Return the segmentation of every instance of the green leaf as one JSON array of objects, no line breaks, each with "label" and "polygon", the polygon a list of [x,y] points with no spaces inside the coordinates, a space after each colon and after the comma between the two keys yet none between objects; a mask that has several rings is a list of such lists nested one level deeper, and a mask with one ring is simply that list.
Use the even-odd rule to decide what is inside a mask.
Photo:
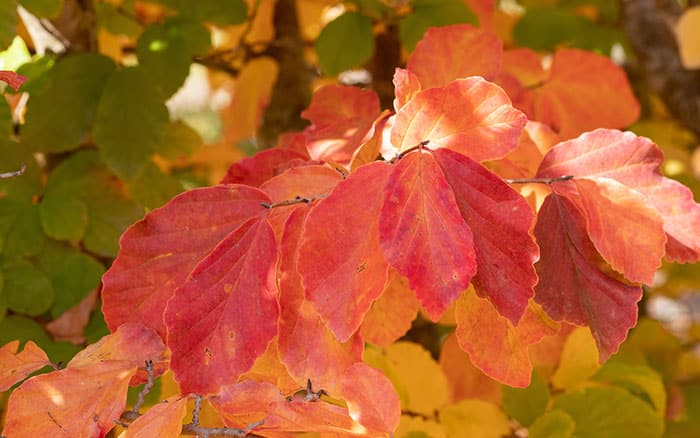
[{"label": "green leaf", "polygon": [[522,425],[527,427],[540,416],[545,412],[549,399],[549,391],[546,383],[537,371],[533,371],[530,385],[526,388],[514,388],[504,385],[502,388],[502,405],[507,414],[518,421]]},{"label": "green leaf", "polygon": [[13,200],[7,199],[0,199],[0,253],[7,258],[26,257],[38,254],[42,249],[45,243],[46,238],[41,227],[38,208],[37,206],[28,201]]},{"label": "green leaf", "polygon": [[529,47],[538,50],[552,50],[561,45],[569,46],[589,50],[596,50],[605,54],[609,53],[613,44],[626,41],[622,32],[616,29],[597,24],[585,17],[577,15],[563,8],[555,7],[528,8],[524,15],[519,19],[514,28],[513,35],[518,45]]},{"label": "green leaf", "polygon": [[158,146],[162,132],[168,121],[168,115],[163,96],[152,86],[145,72],[139,68],[126,68],[114,72],[108,81],[98,107],[93,131],[95,142],[100,146],[103,159],[113,171],[123,179],[129,181],[140,173]]},{"label": "green leaf", "polygon": [[63,0],[20,0],[20,4],[28,11],[37,17],[46,18],[55,18],[60,12],[63,6]]},{"label": "green leaf", "polygon": [[199,0],[195,1],[182,1],[180,9],[181,15],[195,21],[206,22],[217,25],[232,25],[244,23],[248,17],[247,4],[242,0]]},{"label": "green leaf", "polygon": [[[3,289],[4,289],[4,276],[2,272],[2,270],[0,270],[0,322],[2,322],[5,317],[7,313],[7,305],[6,300]],[[4,345],[5,344],[0,344],[0,345]]]},{"label": "green leaf", "polygon": [[23,163],[26,167],[25,171],[21,176],[4,179],[0,179],[0,198],[31,201],[40,191],[42,187],[41,180],[41,171],[34,157],[26,145],[10,140],[0,138],[0,142],[1,172],[17,171],[22,168]]},{"label": "green leaf", "polygon": [[39,205],[41,223],[46,234],[54,239],[61,240],[78,241],[82,239],[87,228],[88,222],[88,214],[87,207],[81,199],[53,196],[48,197],[44,197]]},{"label": "green leaf", "polygon": [[107,169],[101,161],[97,152],[93,150],[86,150],[75,154],[57,166],[49,177],[42,203],[46,203],[42,211],[42,216],[52,216],[65,215],[64,205],[77,205],[80,201],[87,207],[87,225],[84,231],[83,243],[87,249],[97,254],[110,257],[116,255],[118,247],[118,238],[127,227],[143,215],[143,209],[124,196],[122,184]]},{"label": "green leaf", "polygon": [[12,114],[11,109],[6,99],[2,98],[4,99],[0,99],[0,137],[5,138],[10,136],[13,132],[13,125]]},{"label": "green leaf", "polygon": [[573,436],[579,438],[655,438],[661,436],[663,431],[663,422],[648,404],[623,389],[614,387],[590,387],[561,395],[554,401],[553,409],[562,410],[572,417],[576,425],[575,431]]},{"label": "green leaf", "polygon": [[115,69],[115,64],[110,58],[96,54],[78,54],[61,59],[51,71],[48,87],[42,92],[32,96],[27,105],[26,122],[22,130],[22,138],[34,151],[47,152],[59,152],[68,151],[76,148],[88,138],[105,82]]},{"label": "green leaf", "polygon": [[619,353],[610,360],[649,366],[661,374],[667,384],[674,381],[679,369],[682,347],[680,340],[666,329],[660,322],[645,318],[641,318],[636,327],[632,329],[626,342],[621,344]]},{"label": "green leaf", "polygon": [[15,36],[15,29],[17,24],[18,18],[16,11],[18,5],[17,0],[4,0],[0,2],[0,49],[3,49],[9,46]]},{"label": "green leaf", "polygon": [[174,160],[186,157],[190,155],[202,144],[202,140],[198,133],[186,124],[180,121],[175,121],[168,124],[163,131],[161,139],[156,152],[160,155],[168,159]]},{"label": "green leaf", "polygon": [[528,429],[528,438],[569,438],[573,436],[576,425],[571,417],[563,411],[553,410],[538,418]]},{"label": "green leaf", "polygon": [[21,341],[21,347],[29,340],[33,341],[46,352],[51,361],[55,363],[59,362],[64,363],[68,362],[82,347],[66,342],[53,342],[41,326],[33,320],[28,318],[17,315],[10,315],[0,322],[0,345],[3,345],[12,340],[16,339]]},{"label": "green leaf", "polygon": [[31,55],[23,39],[19,36],[15,36],[10,46],[5,50],[0,52],[0,64],[3,70],[10,70],[15,71],[22,65],[30,61],[31,61]]},{"label": "green leaf", "polygon": [[177,18],[173,18],[162,24],[154,24],[147,27],[139,39],[136,49],[140,65],[147,78],[162,94],[166,99],[181,87],[189,73],[192,57],[196,54],[206,53],[210,47],[210,32],[198,22]]},{"label": "green leaf", "polygon": [[666,408],[667,396],[663,381],[660,375],[652,369],[643,365],[636,365],[610,361],[603,365],[599,371],[594,375],[593,380],[597,381],[610,383],[624,388],[628,390],[633,394],[647,401],[656,411],[658,416],[663,419],[666,414]]},{"label": "green leaf", "polygon": [[560,5],[570,9],[574,9],[581,6],[593,6],[597,7],[601,17],[606,21],[611,23],[615,23],[618,21],[620,10],[620,6],[619,2],[607,0],[561,0]]},{"label": "green leaf", "polygon": [[319,65],[324,73],[329,76],[334,76],[343,71],[357,67],[361,65],[372,57],[374,50],[374,40],[371,20],[366,16],[356,12],[346,12],[330,22],[323,28],[316,41],[315,46],[319,61]]},{"label": "green leaf", "polygon": [[141,31],[141,25],[132,16],[122,13],[111,3],[97,3],[95,6],[95,11],[97,18],[98,24],[114,35],[124,35],[135,39]]},{"label": "green leaf", "polygon": [[51,81],[51,71],[55,65],[56,61],[54,57],[50,55],[37,57],[31,61],[23,64],[17,69],[17,73],[27,77],[27,81],[24,82],[18,91],[29,93],[31,95],[41,94],[48,88]]},{"label": "green leaf", "polygon": [[161,206],[178,194],[184,190],[182,184],[175,178],[170,175],[164,174],[157,166],[152,163],[148,163],[140,174],[128,186],[129,192],[134,200],[148,209],[152,209]]},{"label": "green leaf", "polygon": [[80,303],[89,293],[100,285],[100,279],[105,270],[103,265],[94,259],[75,248],[52,240],[37,258],[36,263],[39,268],[48,275],[55,293],[55,300],[50,310],[51,317],[55,319],[70,308]]},{"label": "green leaf", "polygon": [[411,3],[414,11],[399,21],[399,38],[406,49],[410,52],[414,49],[416,44],[423,36],[429,27],[444,26],[462,23],[466,23],[478,25],[478,19],[468,7],[463,0],[413,0]]},{"label": "green leaf", "polygon": [[50,309],[54,299],[54,292],[48,277],[27,260],[19,259],[9,261],[5,261],[2,266],[4,277],[4,285],[3,289],[8,308],[14,312],[31,316],[35,316],[40,315]]},{"label": "green leaf", "polygon": [[682,388],[685,405],[686,416],[688,420],[694,423],[700,424],[700,382],[696,381],[683,385]]}]

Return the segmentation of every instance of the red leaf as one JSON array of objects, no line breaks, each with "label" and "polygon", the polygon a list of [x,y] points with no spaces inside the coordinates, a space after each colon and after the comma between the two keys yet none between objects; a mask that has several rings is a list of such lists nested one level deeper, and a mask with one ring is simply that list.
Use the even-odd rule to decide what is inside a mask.
[{"label": "red leaf", "polygon": [[278,388],[269,383],[257,382],[250,380],[245,380],[241,382],[224,386],[219,395],[210,399],[220,416],[228,427],[243,429],[249,425],[264,419],[269,409],[271,403],[285,400]]},{"label": "red leaf", "polygon": [[395,88],[395,98],[393,102],[394,110],[397,112],[416,95],[422,90],[421,84],[417,76],[409,70],[400,68],[396,68],[393,79],[393,83]]},{"label": "red leaf", "polygon": [[103,277],[103,312],[108,325],[112,331],[125,322],[138,322],[157,330],[161,336],[165,338],[165,328],[162,318],[167,301],[171,298],[175,289],[183,283],[191,270],[224,238],[248,219],[265,215],[268,211],[259,204],[271,201],[264,193],[257,189],[244,186],[219,185],[214,187],[191,190],[174,198],[164,206],[151,212],[142,220],[133,225],[125,232],[120,241],[121,248],[117,259]]},{"label": "red leaf", "polygon": [[289,215],[282,238],[278,280],[280,287],[280,310],[278,346],[280,359],[299,386],[304,386],[308,378],[318,387],[334,392],[339,390],[340,378],[347,367],[361,360],[363,344],[359,336],[351,334],[346,343],[339,342],[323,321],[311,302],[306,300],[297,267],[298,260],[297,251],[303,225],[309,210],[307,206],[299,206]]},{"label": "red leaf", "polygon": [[512,107],[510,100],[503,90],[498,86],[478,77],[464,79],[459,79],[439,88],[424,89],[398,111],[391,133],[391,140],[394,145],[404,151],[424,141],[429,141],[429,147],[433,149],[444,147],[457,151],[477,161],[500,158],[516,147],[521,132],[527,120],[524,114]]},{"label": "red leaf", "polygon": [[332,193],[316,205],[309,214],[299,248],[298,266],[307,299],[312,303],[330,329],[341,342],[347,341],[358,328],[372,303],[381,294],[387,281],[388,266],[380,249],[378,225],[379,214],[384,198],[383,187],[393,169],[387,163],[375,162],[361,167],[336,186]]},{"label": "red leaf", "polygon": [[472,233],[461,216],[453,193],[442,171],[432,155],[418,151],[404,156],[395,167],[384,188],[385,196],[379,219],[379,233],[382,250],[389,264],[409,279],[409,284],[432,319],[436,320],[467,286],[476,272],[476,262]]},{"label": "red leaf", "polygon": [[385,289],[377,300],[373,302],[371,308],[366,314],[360,327],[360,334],[365,341],[385,348],[399,339],[411,328],[412,321],[416,318],[420,304],[415,296],[415,292],[409,288],[407,279],[391,268]]},{"label": "red leaf", "polygon": [[[169,355],[161,338],[153,329],[139,324],[127,323],[122,325],[112,334],[105,336],[96,343],[90,345],[75,355],[66,366],[70,368],[91,366],[106,361],[128,361],[133,367],[144,367],[146,360],[154,361],[154,375],[157,376],[166,371],[169,365]],[[145,382],[147,377],[145,372],[132,382],[133,385]]]},{"label": "red leaf", "polygon": [[220,183],[225,184],[235,183],[258,187],[267,180],[280,173],[278,168],[291,160],[298,159],[308,159],[304,155],[291,149],[275,148],[259,152],[251,157],[242,160],[235,163],[228,169],[227,173]]},{"label": "red leaf", "polygon": [[373,124],[380,112],[379,99],[373,91],[350,86],[327,85],[319,89],[313,94],[310,106],[302,113],[303,117],[311,122],[311,126],[305,129],[304,133],[307,139],[307,148],[312,159],[334,161],[343,164],[349,163],[353,153],[360,145],[366,141]]},{"label": "red leaf", "polygon": [[362,362],[358,362],[346,370],[342,378],[342,394],[347,403],[350,417],[369,429],[375,431],[392,433],[398,425],[401,415],[400,399],[390,380],[384,374]]},{"label": "red leaf", "polygon": [[172,351],[172,369],[183,393],[195,392],[202,394],[216,393],[224,384],[235,380],[252,366],[256,358],[262,354],[277,331],[278,306],[275,279],[275,266],[277,259],[277,246],[272,229],[266,219],[253,218],[244,223],[221,241],[213,251],[196,266],[187,279],[177,290],[167,306],[164,317],[168,331],[168,345]]},{"label": "red leaf", "polygon": [[187,412],[187,404],[188,398],[177,395],[169,398],[158,403],[152,407],[144,414],[131,423],[125,432],[124,438],[150,438],[154,437],[163,438],[179,438],[182,430],[182,422]]},{"label": "red leaf", "polygon": [[532,367],[528,352],[528,346],[537,342],[545,336],[556,332],[556,325],[543,315],[528,307],[527,311],[517,326],[499,315],[495,308],[486,300],[467,290],[457,301],[456,313],[457,325],[456,334],[460,347],[469,354],[472,363],[486,374],[499,382],[515,387],[527,387],[530,382]]},{"label": "red leaf", "polygon": [[23,76],[11,71],[0,70],[0,81],[6,82],[10,87],[17,91],[22,84],[27,80],[27,77]]},{"label": "red leaf", "polygon": [[686,187],[677,182],[662,176],[660,169],[663,159],[663,154],[655,144],[646,138],[637,136],[630,132],[622,132],[615,130],[598,129],[572,140],[560,143],[546,155],[537,175],[547,178],[564,175],[611,178],[643,194],[650,205],[657,209],[663,220],[663,229],[667,235],[666,252],[666,259],[679,262],[694,262],[700,259],[700,235],[697,231],[700,227],[700,205],[694,202],[692,192]]},{"label": "red leaf", "polygon": [[20,341],[16,340],[8,343],[0,348],[0,392],[6,391],[32,373],[46,366],[51,364],[43,350],[31,341],[27,341],[22,351],[18,353]]},{"label": "red leaf", "polygon": [[534,295],[533,288],[537,280],[533,264],[538,259],[539,251],[531,235],[534,219],[534,215],[526,200],[510,187],[500,178],[476,162],[458,153],[445,149],[440,149],[434,152],[435,158],[441,167],[453,191],[462,216],[472,231],[477,264],[477,271],[472,281],[477,292],[480,296],[489,298],[500,314],[516,324],[523,314],[530,298]]},{"label": "red leaf", "polygon": [[539,88],[532,90],[532,112],[527,114],[530,118],[549,124],[564,139],[568,139],[590,130],[601,127],[610,128],[620,128],[630,125],[639,117],[640,106],[633,93],[623,69],[612,62],[608,57],[580,49],[562,49],[555,52],[550,70],[549,79]]},{"label": "red leaf", "polygon": [[616,351],[630,329],[637,322],[637,303],[642,297],[642,288],[627,285],[601,271],[603,261],[585,232],[585,219],[575,205],[565,197],[552,194],[545,200],[539,212],[535,233],[541,252],[541,258],[536,267],[539,278],[535,299],[554,320],[589,326],[598,346],[602,362]]},{"label": "red leaf", "polygon": [[8,402],[6,423],[2,434],[9,437],[104,437],[115,425],[114,421],[119,419],[125,407],[128,385],[136,370],[130,361],[105,361],[88,366],[66,369],[33,377],[26,381],[11,394]]},{"label": "red leaf", "polygon": [[442,87],[454,80],[474,76],[480,76],[488,80],[493,80],[499,72],[501,68],[502,42],[495,34],[476,28],[468,24],[457,24],[448,26],[429,28],[418,43],[407,61],[407,69],[417,76],[423,88]]}]

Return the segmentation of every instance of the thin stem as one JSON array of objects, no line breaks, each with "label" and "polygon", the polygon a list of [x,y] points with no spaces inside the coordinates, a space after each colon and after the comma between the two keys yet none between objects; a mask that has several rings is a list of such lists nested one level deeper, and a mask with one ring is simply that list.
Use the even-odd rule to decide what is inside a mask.
[{"label": "thin stem", "polygon": [[397,154],[390,162],[392,164],[399,161],[400,160],[406,155],[412,152],[417,150],[421,150],[431,142],[428,140],[423,140],[416,145],[409,148]]},{"label": "thin stem", "polygon": [[565,175],[560,177],[550,178],[530,178],[508,179],[503,180],[508,184],[516,184],[537,183],[550,185],[555,182],[566,181],[573,179],[575,177],[572,175]]},{"label": "thin stem", "polygon": [[283,206],[286,206],[303,203],[310,203],[316,200],[324,198],[328,196],[328,194],[320,194],[310,198],[298,196],[292,199],[280,201],[275,203],[266,203],[264,202],[259,205],[265,208],[270,209]]},{"label": "thin stem", "polygon": [[8,172],[4,173],[0,173],[0,179],[5,179],[23,175],[26,169],[26,164],[22,162],[20,169],[16,171]]},{"label": "thin stem", "polygon": [[150,391],[153,387],[154,383],[154,378],[153,361],[148,359],[145,363],[145,368],[148,375],[148,379],[142,390],[138,393],[138,397],[136,402],[133,407],[132,412],[138,415],[140,407],[143,405],[146,396]]}]

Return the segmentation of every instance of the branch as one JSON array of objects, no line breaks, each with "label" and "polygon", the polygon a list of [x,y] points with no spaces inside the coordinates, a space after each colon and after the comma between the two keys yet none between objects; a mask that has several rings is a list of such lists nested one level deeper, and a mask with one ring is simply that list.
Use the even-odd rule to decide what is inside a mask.
[{"label": "branch", "polygon": [[26,164],[22,162],[20,169],[16,171],[8,172],[4,173],[0,173],[0,179],[6,179],[22,175],[25,172],[26,168]]},{"label": "branch", "polygon": [[537,183],[550,185],[555,182],[566,181],[573,179],[575,177],[572,175],[565,175],[560,177],[550,178],[530,178],[508,179],[503,180],[508,184],[516,184]]}]

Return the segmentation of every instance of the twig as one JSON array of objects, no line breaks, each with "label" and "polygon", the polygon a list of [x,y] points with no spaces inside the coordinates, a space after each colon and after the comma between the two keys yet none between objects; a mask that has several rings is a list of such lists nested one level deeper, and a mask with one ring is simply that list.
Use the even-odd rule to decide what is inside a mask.
[{"label": "twig", "polygon": [[194,407],[192,415],[192,422],[191,424],[196,427],[199,427],[199,416],[201,411],[202,403],[202,396],[198,394],[194,394]]},{"label": "twig", "polygon": [[566,181],[573,179],[575,177],[572,175],[565,175],[560,177],[550,178],[530,178],[508,179],[503,180],[508,184],[516,184],[537,183],[550,185],[555,182]]},{"label": "twig", "polygon": [[26,169],[26,164],[22,162],[20,169],[16,171],[8,172],[4,173],[0,173],[0,179],[5,179],[23,175]]},{"label": "twig", "polygon": [[413,146],[409,148],[404,151],[397,153],[395,157],[390,160],[390,163],[393,164],[397,162],[403,158],[406,155],[412,152],[417,150],[421,150],[431,142],[428,140],[424,140]]},{"label": "twig", "polygon": [[135,414],[139,414],[139,409],[143,404],[146,396],[152,388],[154,384],[154,378],[153,361],[149,359],[145,363],[145,368],[148,374],[147,381],[142,390],[138,394],[137,400],[133,407],[132,412]]},{"label": "twig", "polygon": [[322,199],[328,196],[328,194],[323,194],[308,198],[306,197],[297,196],[293,199],[285,200],[273,203],[268,203],[264,202],[259,205],[265,208],[270,209],[283,206],[286,206],[303,203],[307,203],[307,204],[319,199]]},{"label": "twig", "polygon": [[251,433],[250,433],[253,429],[264,424],[263,420],[249,424],[245,429],[227,428],[229,427],[214,428],[197,426],[192,423],[184,425],[181,432],[184,435],[195,435],[204,438],[209,438],[218,436],[229,437],[241,437],[258,438],[263,436]]}]

